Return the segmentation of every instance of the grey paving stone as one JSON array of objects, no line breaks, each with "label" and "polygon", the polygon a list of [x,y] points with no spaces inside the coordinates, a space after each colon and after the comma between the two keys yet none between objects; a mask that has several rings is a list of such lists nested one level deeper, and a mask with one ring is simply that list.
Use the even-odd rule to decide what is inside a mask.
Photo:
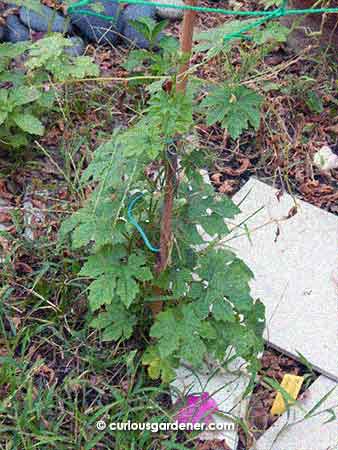
[{"label": "grey paving stone", "polygon": [[[238,237],[227,242],[249,266],[255,275],[255,279],[251,285],[253,296],[262,300],[266,307],[267,325],[264,337],[274,346],[296,357],[298,352],[305,356],[312,365],[324,374],[338,381],[338,357],[337,282],[338,264],[337,240],[338,218],[332,214],[285,194],[277,200],[277,190],[255,179],[250,179],[234,197],[234,201],[238,203],[246,197],[241,206],[243,213],[236,217],[236,223],[240,224],[244,219],[250,217],[246,223],[248,233],[243,227],[233,230],[233,235]],[[296,214],[292,216],[292,209],[295,205],[295,200],[298,208]]]},{"label": "grey paving stone", "polygon": [[[269,428],[257,442],[255,447],[250,450],[337,450],[338,446],[338,434],[337,419],[324,424],[333,417],[331,413],[325,410],[331,409],[337,416],[338,412],[338,383],[324,376],[320,376],[310,387],[306,392],[303,400],[298,401],[304,409],[304,412],[295,407],[290,408],[289,416],[286,412]],[[331,393],[319,407],[313,412],[312,416],[303,421],[305,414],[312,410],[331,390]]]}]

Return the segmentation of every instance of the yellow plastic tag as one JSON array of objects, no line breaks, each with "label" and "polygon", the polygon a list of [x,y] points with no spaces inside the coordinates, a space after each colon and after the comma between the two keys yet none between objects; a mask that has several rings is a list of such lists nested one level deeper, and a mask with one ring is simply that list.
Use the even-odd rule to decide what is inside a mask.
[{"label": "yellow plastic tag", "polygon": [[[283,378],[281,386],[292,398],[296,400],[302,385],[304,378],[303,377],[289,374],[285,374]],[[286,407],[285,402],[281,393],[277,391],[277,395],[272,406],[271,411],[271,415],[281,415],[286,411]]]}]

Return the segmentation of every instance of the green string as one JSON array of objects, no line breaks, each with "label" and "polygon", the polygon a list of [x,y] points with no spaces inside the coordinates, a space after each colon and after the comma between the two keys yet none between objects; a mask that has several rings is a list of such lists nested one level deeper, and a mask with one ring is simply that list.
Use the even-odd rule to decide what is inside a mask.
[{"label": "green string", "polygon": [[[287,9],[287,0],[283,0],[281,7],[271,11],[236,11],[219,8],[203,7],[187,5],[183,5],[163,4],[146,0],[107,0],[117,3],[151,6],[157,6],[163,8],[194,11],[206,13],[216,13],[224,15],[246,17],[261,17],[261,19],[256,21],[237,32],[230,33],[224,36],[224,41],[228,41],[235,38],[247,38],[243,34],[257,27],[270,20],[279,18],[284,16],[313,14],[334,13],[338,13],[338,8],[291,9]],[[115,20],[117,18],[87,9],[80,9],[95,2],[95,0],[80,0],[68,8],[68,14],[75,14],[88,15],[108,20]]]},{"label": "green string", "polygon": [[[224,42],[228,41],[232,39],[251,39],[243,34],[258,27],[268,21],[285,16],[328,13],[338,13],[338,8],[297,9],[297,10],[287,9],[287,0],[283,0],[281,7],[272,11],[235,11],[218,8],[202,7],[186,5],[182,5],[162,4],[145,0],[107,0],[116,3],[125,3],[137,5],[156,6],[166,8],[195,11],[206,13],[215,13],[232,16],[251,17],[259,17],[259,19],[248,25],[236,32],[230,33],[224,36]],[[68,13],[71,14],[89,15],[111,21],[116,19],[115,17],[106,15],[87,9],[80,9],[95,2],[95,0],[81,0],[68,8]],[[133,215],[133,208],[138,201],[142,199],[143,193],[132,199],[128,206],[127,213],[129,222],[134,225],[139,232],[146,246],[153,252],[158,253],[159,249],[152,246],[143,229],[136,220]]]}]

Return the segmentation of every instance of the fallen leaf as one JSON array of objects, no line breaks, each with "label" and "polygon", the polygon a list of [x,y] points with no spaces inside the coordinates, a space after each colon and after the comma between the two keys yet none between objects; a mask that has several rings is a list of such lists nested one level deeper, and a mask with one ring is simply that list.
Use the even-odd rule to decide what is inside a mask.
[{"label": "fallen leaf", "polygon": [[9,222],[11,221],[11,217],[10,215],[6,213],[1,213],[0,211],[0,223]]},{"label": "fallen leaf", "polygon": [[332,126],[330,126],[325,129],[329,131],[330,131],[336,134],[338,134],[338,124]]},{"label": "fallen leaf", "polygon": [[247,158],[238,158],[238,162],[240,163],[240,167],[236,169],[229,166],[219,167],[218,165],[218,170],[219,170],[223,173],[232,176],[238,176],[244,173],[251,165],[250,160]]},{"label": "fallen leaf", "polygon": [[215,184],[219,184],[223,183],[221,181],[222,174],[218,172],[211,175],[211,179]]},{"label": "fallen leaf", "polygon": [[219,192],[222,193],[226,194],[230,194],[234,193],[235,190],[238,185],[238,181],[236,180],[225,180],[218,189]]}]

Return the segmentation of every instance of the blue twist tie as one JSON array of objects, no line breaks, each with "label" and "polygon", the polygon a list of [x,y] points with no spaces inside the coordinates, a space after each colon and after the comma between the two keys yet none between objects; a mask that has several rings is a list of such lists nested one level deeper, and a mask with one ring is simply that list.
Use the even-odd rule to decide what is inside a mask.
[{"label": "blue twist tie", "polygon": [[132,211],[135,204],[145,195],[142,193],[137,196],[129,203],[127,212],[128,220],[139,232],[145,244],[148,248],[151,252],[159,253],[161,249],[153,247],[148,238],[146,234],[134,217]]}]

